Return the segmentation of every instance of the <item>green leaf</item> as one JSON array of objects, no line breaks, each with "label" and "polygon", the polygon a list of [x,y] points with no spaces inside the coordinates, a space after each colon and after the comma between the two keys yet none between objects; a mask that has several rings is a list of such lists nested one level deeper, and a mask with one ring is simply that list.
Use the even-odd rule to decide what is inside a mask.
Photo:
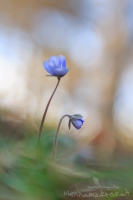
[{"label": "green leaf", "polygon": [[52,77],[56,77],[58,76],[48,75],[48,74],[45,76]]},{"label": "green leaf", "polygon": [[83,116],[79,114],[74,114],[76,115],[72,115],[71,118],[72,119],[78,119],[83,118]]}]

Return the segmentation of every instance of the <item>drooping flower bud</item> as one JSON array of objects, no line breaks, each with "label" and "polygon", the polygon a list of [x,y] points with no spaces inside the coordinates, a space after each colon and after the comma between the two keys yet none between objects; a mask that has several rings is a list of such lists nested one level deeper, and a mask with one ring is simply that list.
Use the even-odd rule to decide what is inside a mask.
[{"label": "drooping flower bud", "polygon": [[71,122],[73,125],[76,129],[80,129],[85,121],[84,121],[82,116],[79,114],[74,114],[76,115],[72,115],[71,114],[70,119],[68,124],[69,130],[71,126]]}]

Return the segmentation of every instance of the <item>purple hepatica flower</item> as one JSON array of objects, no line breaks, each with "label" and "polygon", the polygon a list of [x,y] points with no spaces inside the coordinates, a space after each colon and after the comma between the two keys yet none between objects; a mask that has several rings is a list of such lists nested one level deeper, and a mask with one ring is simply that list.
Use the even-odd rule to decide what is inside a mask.
[{"label": "purple hepatica flower", "polygon": [[46,61],[43,62],[43,65],[46,71],[50,74],[52,75],[50,76],[62,77],[67,73],[69,69],[66,68],[66,58],[62,55],[58,55],[60,56],[54,56],[50,57],[50,59]]},{"label": "purple hepatica flower", "polygon": [[80,129],[85,121],[81,118],[84,118],[80,115],[78,114],[74,114],[76,115],[72,115],[70,118],[69,123],[68,125],[70,130],[71,122],[73,125],[76,129]]}]

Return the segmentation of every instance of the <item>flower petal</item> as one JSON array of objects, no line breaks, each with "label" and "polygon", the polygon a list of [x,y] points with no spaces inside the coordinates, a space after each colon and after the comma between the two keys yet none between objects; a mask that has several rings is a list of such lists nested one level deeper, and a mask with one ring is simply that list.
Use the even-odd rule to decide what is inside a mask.
[{"label": "flower petal", "polygon": [[51,56],[50,59],[50,61],[53,61],[56,67],[60,67],[60,62],[59,57],[55,56]]},{"label": "flower petal", "polygon": [[84,120],[80,119],[75,119],[71,120],[71,121],[73,125],[76,129],[80,129],[83,124]]},{"label": "flower petal", "polygon": [[61,65],[61,67],[67,68],[66,67],[66,59],[63,55],[59,55],[58,57],[60,61]]},{"label": "flower petal", "polygon": [[54,75],[56,76],[60,76],[60,77],[65,75],[68,71],[68,69],[64,68],[60,67],[62,68],[55,68],[54,71]]},{"label": "flower petal", "polygon": [[49,65],[49,61],[44,61],[43,64],[44,67],[47,72],[53,75],[53,71],[51,70]]}]

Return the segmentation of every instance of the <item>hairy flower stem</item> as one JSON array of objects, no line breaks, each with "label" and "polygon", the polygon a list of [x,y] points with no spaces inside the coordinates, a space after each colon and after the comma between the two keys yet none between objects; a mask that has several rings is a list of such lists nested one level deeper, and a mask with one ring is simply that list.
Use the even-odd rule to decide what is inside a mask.
[{"label": "hairy flower stem", "polygon": [[[48,109],[53,96],[54,95],[57,88],[59,84],[61,78],[59,77],[57,77],[58,81],[54,90],[46,106],[42,119],[39,130],[38,138],[37,143],[37,152],[38,150],[38,149],[40,142],[42,130],[45,119],[47,112]],[[37,154],[36,161],[38,158],[37,159],[38,156],[38,152]]]},{"label": "hairy flower stem", "polygon": [[70,117],[70,115],[64,115],[60,120],[58,125],[55,137],[53,145],[52,158],[52,160],[54,160],[56,151],[57,141],[59,131],[61,123],[63,119],[63,118],[67,116],[68,117]]}]

